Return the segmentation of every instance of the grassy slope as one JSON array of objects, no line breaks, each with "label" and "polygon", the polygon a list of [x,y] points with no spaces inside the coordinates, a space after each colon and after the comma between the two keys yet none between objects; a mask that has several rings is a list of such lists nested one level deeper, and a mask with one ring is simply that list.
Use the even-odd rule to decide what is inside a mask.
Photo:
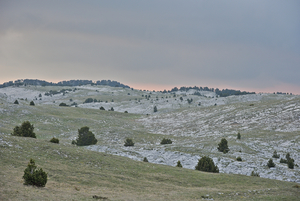
[{"label": "grassy slope", "polygon": [[[122,157],[114,156],[96,152],[89,151],[83,148],[70,145],[53,144],[43,139],[37,139],[17,137],[2,134],[1,139],[2,144],[0,148],[1,153],[0,184],[0,200],[93,200],[92,196],[96,195],[109,198],[109,200],[191,200],[200,199],[204,196],[208,195],[216,200],[262,200],[297,200],[300,195],[299,188],[295,188],[295,183],[292,183],[247,176],[220,174],[214,174],[179,168],[135,161]],[[39,188],[23,185],[22,176],[25,169],[30,158],[35,159],[36,165],[48,173],[48,182],[44,188]]]},{"label": "grassy slope", "polygon": [[[126,158],[90,151],[84,148],[70,145],[71,140],[77,136],[77,129],[83,126],[89,126],[91,131],[96,135],[99,144],[105,144],[115,138],[117,145],[127,137],[133,138],[138,147],[147,142],[156,143],[163,135],[148,133],[142,125],[135,121],[140,115],[103,111],[92,109],[61,107],[50,105],[43,105],[29,106],[29,102],[20,100],[20,105],[15,105],[2,100],[0,122],[0,200],[93,200],[92,195],[107,197],[111,200],[195,200],[207,195],[215,200],[285,200],[297,200],[300,195],[299,188],[294,188],[295,183],[238,175],[212,174],[191,170],[134,161]],[[37,188],[23,185],[22,176],[30,157],[36,161],[37,166],[42,167],[48,174],[49,179],[45,188]],[[24,120],[28,120],[35,125],[36,139],[16,137],[9,135],[14,127],[21,124]],[[48,141],[54,136],[60,138],[60,144],[53,144]]]}]

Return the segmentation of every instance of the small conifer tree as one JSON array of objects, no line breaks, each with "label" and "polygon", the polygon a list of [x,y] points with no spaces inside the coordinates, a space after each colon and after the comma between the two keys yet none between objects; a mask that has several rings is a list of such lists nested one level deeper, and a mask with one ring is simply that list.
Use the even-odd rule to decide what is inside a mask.
[{"label": "small conifer tree", "polygon": [[176,167],[178,167],[182,168],[182,165],[180,161],[178,159]]},{"label": "small conifer tree", "polygon": [[195,168],[196,170],[209,172],[218,173],[219,173],[219,171],[218,167],[214,164],[213,160],[209,157],[208,157],[205,156],[200,159],[199,160],[197,166]]},{"label": "small conifer tree", "polygon": [[218,149],[219,151],[224,153],[228,153],[229,149],[228,147],[228,143],[226,139],[224,138],[222,138],[220,143],[218,145]]},{"label": "small conifer tree", "polygon": [[157,112],[157,108],[158,107],[154,106],[154,112]]},{"label": "small conifer tree", "polygon": [[148,159],[145,157],[144,156],[143,162],[148,162]]},{"label": "small conifer tree", "polygon": [[273,153],[273,156],[271,157],[276,158],[280,158],[280,157],[279,153],[278,155],[276,149]]},{"label": "small conifer tree", "polygon": [[106,109],[102,106],[101,105],[100,110],[104,110]]},{"label": "small conifer tree", "polygon": [[241,135],[238,131],[237,138],[238,139],[240,140],[241,138]]},{"label": "small conifer tree", "polygon": [[15,100],[14,104],[19,104],[18,100]]},{"label": "small conifer tree", "polygon": [[160,144],[172,144],[172,140],[164,138],[163,139]]},{"label": "small conifer tree", "polygon": [[32,100],[30,103],[31,106],[35,106],[35,104]]},{"label": "small conifer tree", "polygon": [[238,161],[242,161],[242,158],[241,157],[237,157],[236,160]]},{"label": "small conifer tree", "polygon": [[44,169],[40,168],[37,168],[36,164],[35,166],[35,161],[32,159],[30,159],[30,163],[29,161],[27,168],[24,171],[24,173],[23,178],[25,182],[23,183],[26,185],[34,185],[39,187],[43,187],[46,185],[47,181],[47,173],[42,170]]},{"label": "small conifer tree", "polygon": [[270,159],[267,164],[267,165],[269,168],[274,167],[275,167],[275,164],[272,159]]},{"label": "small conifer tree", "polygon": [[294,160],[290,159],[290,161],[289,159],[287,163],[288,167],[288,168],[293,169],[294,169]]},{"label": "small conifer tree", "polygon": [[125,141],[124,147],[125,146],[134,146],[133,140],[129,138],[128,137]]},{"label": "small conifer tree", "polygon": [[54,137],[50,140],[50,142],[55,143],[59,143],[59,139],[58,139]]},{"label": "small conifer tree", "polygon": [[33,133],[34,127],[29,121],[24,121],[26,122],[23,122],[21,126],[16,126],[13,130],[13,131],[12,135],[14,136],[29,137],[36,138],[36,136],[34,132]]},{"label": "small conifer tree", "polygon": [[78,138],[76,140],[76,145],[78,146],[82,146],[93,145],[97,143],[97,139],[96,139],[94,134],[90,131],[89,132],[89,127],[85,126],[86,127],[83,127],[79,129],[78,130]]}]

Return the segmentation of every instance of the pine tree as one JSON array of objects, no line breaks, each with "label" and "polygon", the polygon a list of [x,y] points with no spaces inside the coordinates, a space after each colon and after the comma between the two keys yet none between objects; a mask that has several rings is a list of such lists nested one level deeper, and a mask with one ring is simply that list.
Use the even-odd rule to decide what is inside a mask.
[{"label": "pine tree", "polygon": [[34,127],[29,121],[26,121],[22,123],[21,127],[17,126],[13,129],[13,131],[12,135],[14,136],[29,137],[36,138],[36,136],[34,132],[33,133]]},{"label": "pine tree", "polygon": [[124,147],[125,146],[134,146],[133,140],[129,138],[128,137],[125,141]]},{"label": "pine tree", "polygon": [[85,126],[86,127],[83,127],[79,129],[78,130],[78,137],[76,141],[76,145],[78,146],[82,146],[93,145],[97,143],[97,139],[96,139],[94,134],[90,131],[89,132],[89,127]]},{"label": "pine tree", "polygon": [[178,167],[182,168],[181,162],[179,161],[178,160],[176,167]]},{"label": "pine tree", "polygon": [[241,138],[241,135],[238,131],[237,138],[238,139],[240,140]]},{"label": "pine tree", "polygon": [[205,156],[200,159],[199,160],[197,166],[195,168],[196,170],[210,172],[219,173],[219,170],[217,166],[216,167],[212,159],[208,157]]},{"label": "pine tree", "polygon": [[226,139],[224,138],[222,138],[220,143],[218,145],[218,149],[219,151],[224,153],[228,153],[229,149],[228,147],[228,143]]},{"label": "pine tree", "polygon": [[268,162],[267,166],[270,168],[273,167],[275,167],[275,164],[271,158]]},{"label": "pine tree", "polygon": [[24,173],[23,178],[25,182],[23,183],[26,185],[34,185],[39,187],[43,187],[46,185],[47,181],[47,174],[48,173],[44,172],[42,168],[37,168],[33,159],[30,159],[30,163],[29,161],[27,168],[24,171]]}]

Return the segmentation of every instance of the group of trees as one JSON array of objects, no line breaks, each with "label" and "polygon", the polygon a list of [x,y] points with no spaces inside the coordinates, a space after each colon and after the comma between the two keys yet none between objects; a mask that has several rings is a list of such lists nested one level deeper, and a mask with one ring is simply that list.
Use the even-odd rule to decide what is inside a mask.
[{"label": "group of trees", "polygon": [[130,88],[130,87],[119,82],[115,81],[107,80],[103,80],[94,82],[91,80],[76,80],[62,81],[57,83],[49,82],[43,80],[33,79],[18,79],[20,80],[6,82],[1,85],[0,83],[0,88],[2,88],[12,86],[20,86],[24,85],[24,86],[28,85],[39,86],[73,86],[92,85],[105,85],[113,87],[117,87]]}]

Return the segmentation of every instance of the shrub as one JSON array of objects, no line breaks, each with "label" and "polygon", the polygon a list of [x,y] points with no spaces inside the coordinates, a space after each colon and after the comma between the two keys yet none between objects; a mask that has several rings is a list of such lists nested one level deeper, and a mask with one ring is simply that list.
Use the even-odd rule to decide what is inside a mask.
[{"label": "shrub", "polygon": [[24,173],[23,178],[25,182],[23,183],[26,185],[34,185],[39,187],[43,187],[46,185],[47,181],[47,173],[42,170],[42,168],[38,169],[33,159],[30,159],[30,163],[29,161],[27,168],[24,171]]},{"label": "shrub", "polygon": [[179,161],[178,160],[176,167],[178,167],[182,168],[181,162]]},{"label": "shrub", "polygon": [[158,107],[154,106],[154,112],[157,112],[157,108]]},{"label": "shrub", "polygon": [[148,162],[148,159],[145,157],[144,156],[143,162]]},{"label": "shrub", "polygon": [[58,139],[54,137],[50,140],[50,142],[55,143],[59,143],[59,139]]},{"label": "shrub", "polygon": [[14,104],[19,104],[18,100],[15,100]]},{"label": "shrub", "polygon": [[22,123],[21,127],[17,126],[13,129],[13,131],[12,135],[15,136],[29,137],[36,138],[36,136],[34,132],[33,133],[34,127],[34,126],[30,124],[30,122],[28,121],[26,121]]},{"label": "shrub", "polygon": [[228,153],[229,149],[228,147],[228,143],[226,139],[224,138],[222,138],[220,143],[218,145],[218,149],[219,151],[224,153]]},{"label": "shrub", "polygon": [[208,157],[205,156],[200,159],[199,160],[197,166],[196,165],[195,169],[201,171],[210,172],[219,173],[219,170],[217,166],[216,167],[212,159]]},{"label": "shrub", "polygon": [[238,131],[237,138],[238,139],[240,140],[241,138],[241,135]]},{"label": "shrub", "polygon": [[260,177],[259,173],[252,171],[251,173],[251,177],[252,176]]},{"label": "shrub", "polygon": [[32,100],[30,103],[31,106],[35,106],[35,104]]},{"label": "shrub", "polygon": [[163,138],[163,139],[160,144],[172,144],[172,141],[169,139]]},{"label": "shrub", "polygon": [[291,158],[290,161],[289,159],[287,163],[288,167],[288,168],[293,169],[294,169],[294,162]]},{"label": "shrub", "polygon": [[114,111],[114,109],[115,108],[111,107],[110,111]]},{"label": "shrub", "polygon": [[237,157],[236,160],[238,161],[242,161],[242,158],[241,157]]},{"label": "shrub", "polygon": [[82,146],[93,145],[97,143],[97,139],[96,139],[94,134],[90,131],[89,132],[89,127],[85,126],[86,127],[83,127],[79,129],[78,130],[78,138],[76,139],[76,143],[74,143],[78,146]]},{"label": "shrub", "polygon": [[124,147],[125,146],[134,146],[134,144],[132,140],[133,139],[127,138],[125,141]]},{"label": "shrub", "polygon": [[92,98],[88,98],[83,102],[86,103],[91,103],[95,100]]},{"label": "shrub", "polygon": [[106,109],[102,106],[101,105],[100,110],[104,110]]},{"label": "shrub", "polygon": [[67,104],[62,102],[62,103],[59,104],[59,106],[69,106]]},{"label": "shrub", "polygon": [[128,113],[128,111],[126,111],[123,113]]},{"label": "shrub", "polygon": [[286,163],[289,162],[285,159],[281,158],[280,161],[280,163]]},{"label": "shrub", "polygon": [[280,157],[279,153],[278,155],[276,149],[273,153],[273,156],[271,157],[276,158],[280,158]]},{"label": "shrub", "polygon": [[267,164],[267,165],[269,168],[274,167],[275,167],[275,164],[272,159],[270,159]]}]

